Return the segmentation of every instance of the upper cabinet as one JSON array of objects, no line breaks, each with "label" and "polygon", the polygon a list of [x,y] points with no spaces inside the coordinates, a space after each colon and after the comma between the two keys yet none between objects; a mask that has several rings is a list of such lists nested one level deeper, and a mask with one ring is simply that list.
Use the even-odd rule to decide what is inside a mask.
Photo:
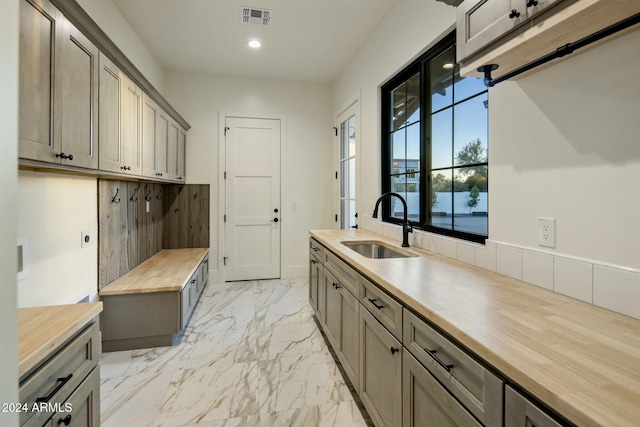
[{"label": "upper cabinet", "polygon": [[19,158],[93,169],[98,168],[97,136],[94,132],[97,122],[98,64],[98,49],[68,21],[62,15],[52,4],[45,0],[20,1],[20,69]]},{"label": "upper cabinet", "polygon": [[457,55],[456,60],[460,65],[460,75],[482,77],[481,73],[477,71],[479,67],[490,64],[497,65],[492,77],[500,77],[556,51],[570,43],[576,42],[624,20],[640,12],[640,1],[618,0],[465,0],[457,9]]},{"label": "upper cabinet", "polygon": [[78,30],[71,23],[65,19],[64,24],[62,51],[60,70],[62,74],[61,106],[61,133],[60,156],[62,164],[77,166],[93,169],[98,169],[98,139],[97,130],[99,53],[97,48]]},{"label": "upper cabinet", "polygon": [[466,58],[495,41],[506,35],[516,28],[525,23],[532,17],[554,4],[565,0],[466,0],[457,9],[457,51],[458,61]]},{"label": "upper cabinet", "polygon": [[[20,0],[20,18],[19,155],[22,165],[38,168],[40,163],[46,169],[70,169],[92,175],[103,172],[120,175],[124,174],[153,179],[185,182],[185,152],[187,124],[96,25],[86,25],[79,29],[70,22],[92,22],[87,14],[77,5],[70,4],[61,11],[48,0]],[[93,44],[91,40],[98,41],[100,46]]]}]

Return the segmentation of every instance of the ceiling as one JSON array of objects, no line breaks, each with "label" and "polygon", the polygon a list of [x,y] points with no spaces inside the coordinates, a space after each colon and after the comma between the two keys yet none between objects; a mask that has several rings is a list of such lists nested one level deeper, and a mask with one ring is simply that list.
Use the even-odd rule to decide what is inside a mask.
[{"label": "ceiling", "polygon": [[[183,70],[219,74],[318,82],[329,82],[335,79],[364,42],[380,20],[397,0],[113,0],[125,18],[162,67],[168,70]],[[271,10],[271,22],[269,26],[241,24],[241,6]],[[256,50],[249,48],[246,43],[252,38],[261,39],[262,47]]]}]

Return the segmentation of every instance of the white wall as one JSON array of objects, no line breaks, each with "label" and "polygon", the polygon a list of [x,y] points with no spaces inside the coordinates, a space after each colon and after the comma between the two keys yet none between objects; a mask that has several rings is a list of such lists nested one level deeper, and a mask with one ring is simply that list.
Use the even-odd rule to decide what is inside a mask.
[{"label": "white wall", "polygon": [[[218,122],[219,112],[255,114],[282,114],[286,116],[286,176],[283,176],[282,189],[287,205],[282,207],[282,241],[283,277],[303,276],[307,274],[307,246],[309,229],[328,228],[333,226],[331,149],[333,141],[331,98],[329,85],[229,77],[169,71],[165,72],[165,90],[167,98],[191,125],[187,138],[187,183],[211,184],[211,238],[212,268],[214,275],[221,259],[217,252],[219,219],[218,214],[218,188],[219,164],[218,153],[219,135]],[[297,210],[292,209],[295,203]]]},{"label": "white wall", "polygon": [[[15,207],[17,203],[16,183],[17,179],[17,152],[18,82],[18,24],[19,20],[18,1],[3,2],[0,15],[0,51],[2,62],[0,70],[0,143],[3,154],[0,158],[0,232],[0,341],[2,348],[0,355],[0,402],[18,402],[18,397],[16,281],[16,235],[17,213]],[[0,412],[0,425],[10,427],[18,426],[18,415]]]},{"label": "white wall", "polygon": [[[21,171],[18,180],[18,224],[17,231],[19,239],[27,239],[28,255],[28,277],[18,281],[18,307],[68,304],[76,303],[87,296],[93,301],[97,300],[98,253],[97,192],[97,179]],[[81,248],[81,231],[89,231],[93,241],[87,248]]]},{"label": "white wall", "polygon": [[640,269],[640,229],[638,225],[640,198],[631,195],[638,193],[640,173],[640,83],[640,58],[636,53],[640,44],[640,32],[636,32],[575,56],[519,81],[501,84],[490,90],[490,159],[489,163],[491,182],[489,215],[491,239],[531,247],[537,247],[537,216],[556,218],[557,252]]},{"label": "white wall", "polygon": [[149,51],[115,5],[111,0],[76,0],[79,5],[83,8],[127,57],[160,93],[163,93],[163,86],[164,70]]}]

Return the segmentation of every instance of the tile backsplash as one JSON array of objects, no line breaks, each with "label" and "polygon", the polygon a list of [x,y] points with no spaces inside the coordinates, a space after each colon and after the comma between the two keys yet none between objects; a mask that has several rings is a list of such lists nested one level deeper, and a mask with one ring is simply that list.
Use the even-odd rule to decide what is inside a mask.
[{"label": "tile backsplash", "polygon": [[[489,240],[483,245],[467,242],[430,233],[416,230],[410,234],[410,245],[433,252],[540,287],[628,316],[640,319],[640,272],[636,270],[549,252],[532,248],[527,248]],[[367,215],[359,215],[359,227],[397,240],[402,240],[401,226],[384,223]]]}]

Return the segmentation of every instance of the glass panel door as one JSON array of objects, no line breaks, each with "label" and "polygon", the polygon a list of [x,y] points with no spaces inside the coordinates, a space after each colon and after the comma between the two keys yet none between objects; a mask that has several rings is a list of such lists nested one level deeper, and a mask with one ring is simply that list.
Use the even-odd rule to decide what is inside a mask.
[{"label": "glass panel door", "polygon": [[340,188],[340,229],[357,228],[356,221],[357,216],[356,209],[356,117],[353,113],[345,120],[340,123],[339,162],[340,180],[339,184]]}]

